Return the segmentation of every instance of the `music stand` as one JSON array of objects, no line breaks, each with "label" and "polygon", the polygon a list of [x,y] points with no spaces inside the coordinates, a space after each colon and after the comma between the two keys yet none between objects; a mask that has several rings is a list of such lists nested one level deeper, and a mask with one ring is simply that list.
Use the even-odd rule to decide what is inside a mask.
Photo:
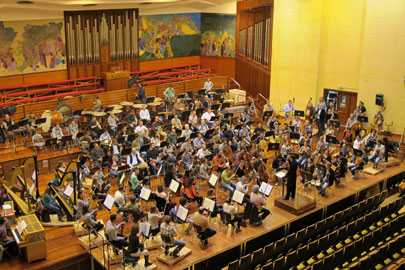
[{"label": "music stand", "polygon": [[181,120],[185,122],[187,122],[188,118],[190,115],[190,111],[183,111],[181,115]]},{"label": "music stand", "polygon": [[18,121],[18,123],[17,123],[19,127],[23,127],[27,125],[29,121],[29,119],[27,118],[25,119],[21,119],[23,120]]},{"label": "music stand", "polygon": [[280,143],[269,143],[267,146],[267,150],[269,151],[274,150],[279,150],[280,148]]},{"label": "music stand", "polygon": [[229,116],[231,116],[233,120],[233,118],[234,114],[232,113],[225,113],[224,118],[224,119],[228,119]]},{"label": "music stand", "polygon": [[131,143],[133,142],[131,141],[134,141],[137,135],[138,134],[130,134],[129,136],[128,134],[127,141]]},{"label": "music stand", "polygon": [[48,118],[40,118],[35,120],[35,124],[38,125],[45,123],[46,123],[47,119]]},{"label": "music stand", "polygon": [[353,152],[355,156],[361,157],[363,153],[361,150],[355,149],[353,147]]},{"label": "music stand", "polygon": [[148,151],[150,148],[151,144],[144,144],[146,145],[142,145],[140,149],[141,154],[143,152],[144,152]]},{"label": "music stand", "polygon": [[264,112],[263,116],[263,120],[265,121],[270,117],[273,115],[273,111],[268,111]]},{"label": "music stand", "polygon": [[110,107],[106,107],[104,110],[104,112],[108,113],[109,112],[113,110],[114,108],[114,106],[108,106]]},{"label": "music stand", "polygon": [[186,97],[186,93],[184,93],[177,95],[177,97],[178,99],[182,99]]},{"label": "music stand", "polygon": [[223,110],[227,108],[231,108],[230,107],[231,104],[229,102],[225,102],[223,103],[222,104],[222,108]]},{"label": "music stand", "polygon": [[274,130],[269,130],[271,131],[267,131],[265,134],[265,137],[269,137],[274,136],[275,133]]},{"label": "music stand", "polygon": [[339,142],[336,137],[337,136],[326,135],[326,142],[330,143],[331,144],[335,144],[335,145],[339,144]]},{"label": "music stand", "polygon": [[333,127],[338,128],[340,128],[340,122],[336,120],[330,120],[330,124],[331,123]]},{"label": "music stand", "polygon": [[369,143],[370,147],[373,148],[374,148],[377,142],[375,141],[370,140]]},{"label": "music stand", "polygon": [[299,157],[299,154],[298,153],[289,152],[287,153],[289,156],[293,156],[297,161]]},{"label": "music stand", "polygon": [[160,144],[160,148],[163,148],[167,146],[168,145],[167,141],[162,142]]},{"label": "music stand", "polygon": [[190,134],[190,138],[193,139],[197,137],[198,135],[198,133],[196,132],[194,132]]},{"label": "music stand", "polygon": [[45,147],[49,147],[52,146],[54,147],[57,143],[57,138],[49,138],[51,139],[47,139],[45,142]]},{"label": "music stand", "polygon": [[304,111],[300,110],[295,110],[294,112],[294,116],[299,117],[304,117],[305,114]]},{"label": "music stand", "polygon": [[155,97],[153,96],[151,97],[147,97],[146,99],[146,103],[153,103],[155,101]]},{"label": "music stand", "polygon": [[121,156],[125,156],[131,154],[132,148],[125,148],[127,149],[123,149],[121,152]]},{"label": "music stand", "polygon": [[366,116],[358,116],[358,120],[363,123],[368,123],[368,117]]},{"label": "music stand", "polygon": [[198,91],[198,95],[201,96],[205,94],[206,90],[207,89],[201,89]]},{"label": "music stand", "polygon": [[322,163],[317,163],[316,166],[319,171],[323,172],[323,175],[325,171],[326,173],[326,169],[325,165],[321,164]]},{"label": "music stand", "polygon": [[220,104],[214,104],[212,105],[211,106],[211,110],[214,111],[218,111],[220,107]]},{"label": "music stand", "polygon": [[187,137],[180,137],[179,139],[178,137],[177,143],[184,143],[186,138]]},{"label": "music stand", "polygon": [[206,138],[211,138],[211,136],[214,132],[216,130],[212,129],[208,129],[210,130],[207,130],[204,136]]},{"label": "music stand", "polygon": [[64,145],[69,142],[72,142],[72,135],[65,135],[67,136],[63,136],[61,140],[61,144]]},{"label": "music stand", "polygon": [[125,141],[125,137],[123,136],[121,136],[117,138],[118,145],[119,144],[123,144]]},{"label": "music stand", "polygon": [[295,133],[291,132],[290,135],[290,139],[292,139],[299,140],[300,136],[300,134],[299,133]]},{"label": "music stand", "polygon": [[250,140],[253,142],[254,141],[256,141],[256,140],[259,136],[259,134],[255,134],[255,136],[254,134]]},{"label": "music stand", "polygon": [[244,124],[237,124],[234,129],[237,130],[238,130],[242,129],[243,125]]}]

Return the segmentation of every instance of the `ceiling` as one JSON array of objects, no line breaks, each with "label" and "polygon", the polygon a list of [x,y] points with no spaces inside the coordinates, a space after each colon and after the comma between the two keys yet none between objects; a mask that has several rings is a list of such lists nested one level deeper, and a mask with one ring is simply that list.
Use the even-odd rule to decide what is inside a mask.
[{"label": "ceiling", "polygon": [[141,14],[156,14],[190,12],[206,12],[229,13],[236,13],[236,0],[148,0],[150,1],[142,0],[30,0],[34,3],[26,4],[19,4],[17,0],[0,0],[0,21],[18,20],[56,18],[63,18],[63,11],[78,10],[110,9],[139,8]]}]

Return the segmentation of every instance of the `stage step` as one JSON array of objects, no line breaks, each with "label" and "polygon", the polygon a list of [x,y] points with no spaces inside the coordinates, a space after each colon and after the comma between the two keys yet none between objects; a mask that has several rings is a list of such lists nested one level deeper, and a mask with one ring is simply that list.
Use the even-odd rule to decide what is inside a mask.
[{"label": "stage step", "polygon": [[[89,236],[88,234],[80,237],[78,239],[80,245],[87,250],[89,250],[90,246],[93,248],[98,247],[102,245],[107,243],[106,237],[105,236],[104,231],[100,231],[98,236],[96,237],[95,235],[91,234],[90,233],[91,244],[89,241]],[[101,237],[100,235],[101,233]]]},{"label": "stage step", "polygon": [[[170,266],[172,266],[186,257],[192,253],[191,249],[185,247],[180,251],[179,255],[180,256],[176,258],[172,256],[166,255],[163,251],[162,253],[158,255],[157,259],[162,262]],[[170,249],[169,252],[171,252],[175,250],[175,247],[174,247]]]}]

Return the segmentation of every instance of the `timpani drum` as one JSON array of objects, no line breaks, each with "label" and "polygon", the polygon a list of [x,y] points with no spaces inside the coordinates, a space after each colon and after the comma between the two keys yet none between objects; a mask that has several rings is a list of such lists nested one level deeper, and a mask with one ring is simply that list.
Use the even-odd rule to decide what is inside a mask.
[{"label": "timpani drum", "polygon": [[106,116],[107,113],[105,112],[92,111],[91,114],[96,117],[102,117]]},{"label": "timpani drum", "polygon": [[63,119],[63,117],[61,113],[56,111],[53,111],[47,110],[42,113],[41,118],[46,118],[46,122],[41,125],[42,131],[44,132],[48,132],[50,129],[52,123],[60,123]]},{"label": "timpani drum", "polygon": [[119,103],[121,104],[119,105],[126,106],[131,106],[135,103],[131,102],[124,101]]},{"label": "timpani drum", "polygon": [[133,104],[132,107],[136,109],[142,109],[142,107],[146,104]]}]

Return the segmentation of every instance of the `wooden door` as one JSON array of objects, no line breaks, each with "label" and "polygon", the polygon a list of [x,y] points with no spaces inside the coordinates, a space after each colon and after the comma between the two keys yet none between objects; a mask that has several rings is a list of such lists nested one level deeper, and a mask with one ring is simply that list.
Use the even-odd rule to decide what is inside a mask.
[{"label": "wooden door", "polygon": [[344,125],[352,112],[356,109],[357,101],[357,93],[355,93],[331,89],[324,89],[324,99],[326,100],[328,96],[332,93],[337,93],[337,111],[339,116],[339,120],[342,125]]}]

